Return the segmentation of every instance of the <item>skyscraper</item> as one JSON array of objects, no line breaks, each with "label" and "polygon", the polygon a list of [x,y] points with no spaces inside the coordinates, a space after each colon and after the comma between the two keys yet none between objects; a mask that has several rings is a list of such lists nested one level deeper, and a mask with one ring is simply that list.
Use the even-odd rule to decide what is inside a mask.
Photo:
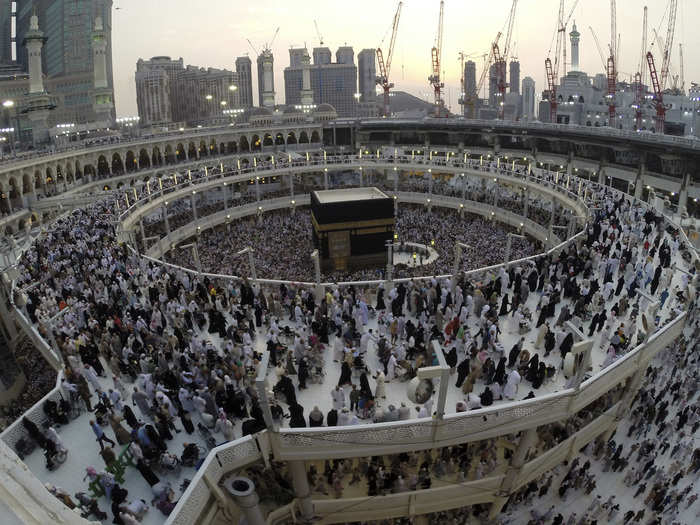
[{"label": "skyscraper", "polygon": [[[258,106],[263,107],[264,75],[265,62],[272,63],[272,69],[274,72],[274,57],[271,51],[267,54],[264,49],[263,51],[257,58],[257,65],[258,97]],[[273,94],[275,92],[274,81],[274,73],[272,76],[270,90]]]},{"label": "skyscraper", "polygon": [[358,72],[359,80],[358,91],[361,95],[361,103],[374,102],[376,99],[376,57],[374,49],[363,49],[358,55]]},{"label": "skyscraper", "polygon": [[141,59],[137,60],[135,77],[136,85],[138,113],[141,125],[161,124],[180,120],[181,115],[174,115],[174,109],[172,105],[173,99],[172,95],[176,88],[177,74],[185,69],[183,59],[173,60],[166,56],[158,56],[146,61]]},{"label": "skyscraper", "polygon": [[522,85],[523,118],[530,120],[534,120],[536,118],[535,111],[535,82],[530,76],[523,78]]},{"label": "skyscraper", "polygon": [[[357,88],[357,68],[354,63],[354,51],[349,47],[341,47],[336,54],[337,63],[329,62],[332,56],[329,48],[317,48],[313,49],[314,62],[310,69],[311,88],[313,92],[313,101],[316,105],[329,104],[335,108],[339,116],[353,116],[356,112],[357,102],[354,98]],[[300,65],[294,66],[296,54],[295,50],[290,50],[290,66],[284,69],[285,89],[285,105],[300,105],[302,100],[302,89],[303,69]]]},{"label": "skyscraper", "polygon": [[236,58],[236,71],[238,74],[239,79],[238,88],[241,108],[253,108],[253,102],[252,71],[252,63],[249,57],[245,56]]},{"label": "skyscraper", "polygon": [[516,60],[512,60],[510,63],[510,67],[509,71],[510,75],[510,93],[520,93],[520,63]]},{"label": "skyscraper", "polygon": [[7,64],[12,62],[12,39],[12,2],[9,0],[2,0],[0,3],[0,64]]},{"label": "skyscraper", "polygon": [[476,63],[470,60],[465,63],[464,79],[465,95],[468,96],[474,96],[478,95],[476,92],[477,88],[476,73]]},{"label": "skyscraper", "polygon": [[497,105],[497,101],[499,92],[498,87],[499,70],[498,65],[494,63],[489,68],[489,99],[488,97],[489,106],[494,107]]}]

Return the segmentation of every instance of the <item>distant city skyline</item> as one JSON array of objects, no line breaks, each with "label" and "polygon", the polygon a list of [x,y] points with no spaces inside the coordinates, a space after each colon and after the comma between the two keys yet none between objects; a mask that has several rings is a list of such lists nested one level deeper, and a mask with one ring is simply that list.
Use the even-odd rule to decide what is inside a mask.
[{"label": "distant city skyline", "polygon": [[[341,0],[307,0],[293,4],[272,0],[263,0],[243,6],[223,0],[209,0],[207,10],[192,10],[190,1],[170,0],[167,11],[158,3],[116,1],[113,16],[113,60],[116,106],[119,116],[137,115],[134,75],[137,59],[163,55],[184,59],[185,64],[234,70],[236,57],[248,54],[255,63],[256,56],[246,40],[250,39],[259,52],[280,26],[280,31],[272,47],[275,58],[276,104],[284,104],[283,69],[289,65],[289,47],[307,46],[311,50],[320,45],[314,25],[316,19],[323,38],[323,45],[334,51],[342,45],[353,46],[356,56],[364,48],[387,47],[393,17],[398,1],[355,0],[350,10]],[[503,30],[513,0],[492,0],[486,3],[446,0],[443,57],[446,102],[454,112],[459,112],[460,72],[458,52],[463,51],[477,63],[477,80],[483,68],[483,58],[497,32]],[[427,80],[430,70],[430,53],[437,29],[439,0],[404,0],[391,76],[396,88],[430,100],[432,96]],[[521,64],[521,79],[529,75],[537,82],[537,98],[545,88],[544,61],[553,45],[559,1],[555,0],[520,0],[512,40],[512,48]],[[653,42],[653,28],[665,37],[667,0],[617,0],[617,28],[620,35],[619,80],[626,80],[637,71],[640,56],[643,6],[649,7],[649,43]],[[580,69],[591,75],[604,72],[589,26],[594,27],[604,52],[610,39],[610,0],[587,0],[580,3],[573,15],[580,33]],[[700,81],[700,35],[686,27],[685,20],[697,20],[700,15],[700,2],[680,0],[671,68],[671,75],[679,72],[678,43],[684,46],[686,91],[693,80]],[[661,55],[655,44],[651,46],[660,69]],[[567,0],[567,15],[573,1]],[[255,105],[259,105],[256,92]]]}]

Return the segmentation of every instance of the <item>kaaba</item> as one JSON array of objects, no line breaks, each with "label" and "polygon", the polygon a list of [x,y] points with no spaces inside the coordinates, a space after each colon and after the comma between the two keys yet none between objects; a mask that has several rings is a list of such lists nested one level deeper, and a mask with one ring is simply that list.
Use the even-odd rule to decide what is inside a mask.
[{"label": "kaaba", "polygon": [[316,191],[311,193],[311,213],[314,246],[318,249],[322,271],[342,270],[347,271],[373,267],[383,267],[387,261],[386,241],[393,240],[395,225],[394,206],[393,199],[375,187]]}]

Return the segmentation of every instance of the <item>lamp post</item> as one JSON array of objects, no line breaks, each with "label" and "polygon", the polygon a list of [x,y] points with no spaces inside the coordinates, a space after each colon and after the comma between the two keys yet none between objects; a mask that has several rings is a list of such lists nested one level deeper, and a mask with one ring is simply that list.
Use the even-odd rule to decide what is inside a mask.
[{"label": "lamp post", "polygon": [[189,244],[179,246],[182,249],[187,249],[191,248],[198,273],[202,274],[202,269],[201,262],[199,257],[198,248],[197,242],[196,241]]},{"label": "lamp post", "polygon": [[251,274],[253,281],[257,281],[257,277],[253,255],[254,251],[251,247],[246,247],[236,253],[237,256],[241,256],[247,254]]},{"label": "lamp post", "polygon": [[507,235],[507,242],[504,260],[504,265],[505,263],[506,267],[510,259],[511,252],[512,246],[512,239],[517,238],[525,240],[525,236],[517,234],[509,233]]},{"label": "lamp post", "polygon": [[316,303],[320,304],[322,300],[324,295],[324,291],[321,282],[320,254],[317,248],[311,253],[311,257],[314,263],[315,275],[315,279],[316,285],[315,287]]},{"label": "lamp post", "polygon": [[[7,123],[8,124],[12,124],[12,117],[11,112],[15,106],[15,102],[9,99],[2,102],[4,116],[4,120],[3,124]],[[15,126],[8,126],[12,130],[10,140],[10,148],[12,153],[15,153]],[[15,117],[17,118],[16,127],[18,137],[20,132],[19,123],[19,119],[15,113]]]},{"label": "lamp post", "polygon": [[455,259],[453,267],[453,272],[451,282],[451,292],[454,298],[457,281],[457,277],[462,257],[463,249],[471,249],[471,246],[460,242],[455,242]]}]

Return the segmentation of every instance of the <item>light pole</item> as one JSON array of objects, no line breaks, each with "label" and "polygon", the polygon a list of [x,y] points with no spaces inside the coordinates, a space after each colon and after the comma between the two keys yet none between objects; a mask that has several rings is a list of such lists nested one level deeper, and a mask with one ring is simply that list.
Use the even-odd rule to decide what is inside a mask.
[{"label": "light pole", "polygon": [[471,246],[460,242],[455,242],[455,259],[453,267],[453,272],[451,282],[451,290],[453,297],[456,289],[457,279],[463,251],[463,249],[471,249]]},{"label": "light pole", "polygon": [[517,238],[525,240],[525,236],[517,234],[509,233],[507,235],[507,241],[505,255],[504,259],[504,263],[506,267],[510,259],[512,244],[512,239]]},{"label": "light pole", "polygon": [[257,277],[253,255],[254,251],[251,247],[246,247],[236,253],[237,256],[241,256],[247,254],[251,274],[253,281],[257,281]]},{"label": "light pole", "polygon": [[311,257],[314,263],[316,288],[315,291],[316,299],[316,303],[320,304],[324,295],[324,291],[321,282],[320,254],[317,248],[311,253]]},{"label": "light pole", "polygon": [[196,241],[189,244],[179,246],[182,249],[186,249],[191,248],[198,273],[201,274],[202,270],[201,262],[199,257],[198,248],[197,242]]},{"label": "light pole", "polygon": [[[15,107],[15,102],[12,100],[6,100],[2,102],[3,112],[6,112],[5,119],[8,125],[12,123],[12,117],[10,114],[11,110]],[[12,131],[10,141],[11,139],[11,151],[14,155],[15,151],[15,126],[8,126]],[[19,137],[19,118],[17,118],[17,134]]]}]

